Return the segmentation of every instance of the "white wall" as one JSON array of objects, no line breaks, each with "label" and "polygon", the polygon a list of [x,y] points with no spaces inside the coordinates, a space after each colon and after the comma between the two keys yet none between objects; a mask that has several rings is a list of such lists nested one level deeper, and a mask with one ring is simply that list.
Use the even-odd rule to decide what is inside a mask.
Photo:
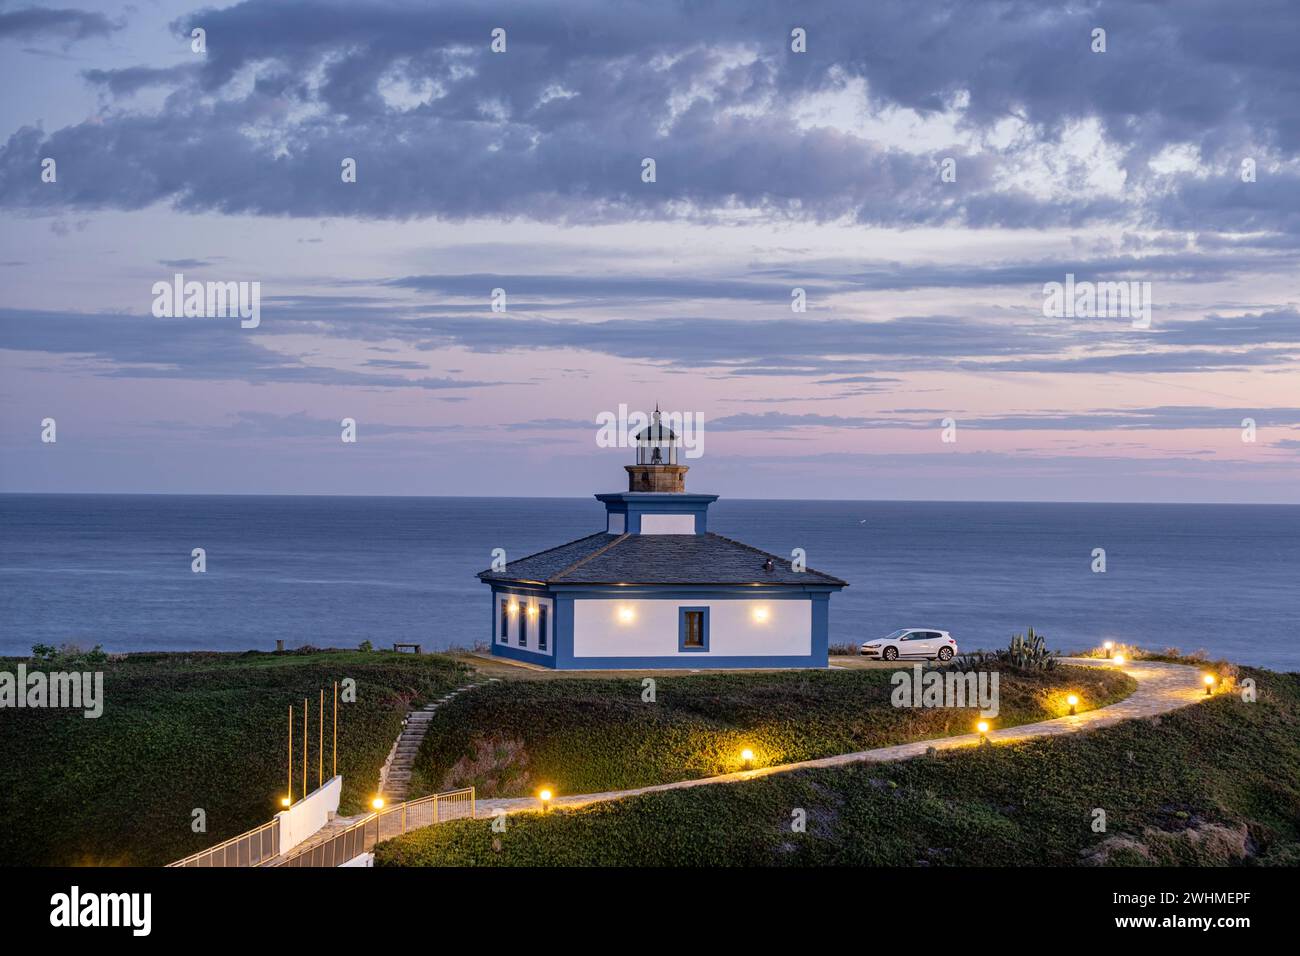
[{"label": "white wall", "polygon": [[[750,599],[718,600],[674,598],[625,600],[578,599],[574,601],[574,657],[600,657],[675,656],[707,658],[712,656],[803,655],[811,654],[812,630],[812,601]],[[695,651],[679,652],[678,608],[683,607],[709,607],[709,648],[707,652]],[[767,621],[755,621],[754,610],[760,608],[767,610]],[[619,611],[628,608],[633,616],[630,622],[621,621]]]},{"label": "white wall", "polygon": [[[550,598],[527,597],[519,595],[498,594],[494,613],[493,626],[493,643],[553,656],[555,627],[553,602]],[[519,610],[509,617],[508,638],[504,643],[500,638],[500,622],[501,606],[509,604],[513,599],[519,606]],[[547,646],[544,651],[539,648],[539,632],[541,620],[540,607],[547,607]],[[518,643],[518,625],[520,615],[524,616],[526,627],[525,646]],[[531,606],[539,609],[536,613],[529,615],[526,610]]]},{"label": "white wall", "polygon": [[335,776],[315,791],[289,808],[278,813],[279,826],[280,854],[285,853],[321,829],[338,809],[342,785],[342,776]]},{"label": "white wall", "polygon": [[696,518],[694,514],[642,514],[640,521],[640,530],[642,534],[650,535],[663,534],[694,534],[696,530]]}]

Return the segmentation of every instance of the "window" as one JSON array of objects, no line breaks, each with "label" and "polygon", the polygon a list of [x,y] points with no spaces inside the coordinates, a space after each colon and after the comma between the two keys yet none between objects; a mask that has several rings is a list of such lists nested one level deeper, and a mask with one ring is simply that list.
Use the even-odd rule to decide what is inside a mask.
[{"label": "window", "polygon": [[679,651],[688,652],[703,652],[708,650],[709,642],[709,609],[705,607],[681,607],[679,611]]},{"label": "window", "polygon": [[508,643],[508,632],[509,616],[508,607],[509,599],[506,597],[502,597],[500,605],[500,619],[499,642],[504,643]]},{"label": "window", "polygon": [[538,651],[548,651],[548,636],[547,632],[548,624],[548,611],[549,609],[547,605],[540,605],[538,612]]},{"label": "window", "polygon": [[521,605],[517,614],[518,620],[518,646],[525,647],[527,643],[527,620],[529,616],[526,607]]}]

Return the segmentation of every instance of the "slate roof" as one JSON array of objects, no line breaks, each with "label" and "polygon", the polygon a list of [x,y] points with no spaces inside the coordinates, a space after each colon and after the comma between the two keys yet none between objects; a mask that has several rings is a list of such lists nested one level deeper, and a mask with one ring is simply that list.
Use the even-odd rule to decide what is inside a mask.
[{"label": "slate roof", "polygon": [[[523,581],[550,584],[754,584],[848,586],[845,581],[809,568],[803,572],[793,572],[789,560],[711,532],[703,535],[620,534],[598,533],[557,547],[509,562],[503,572],[483,571],[477,577],[487,582]],[[770,558],[774,566],[771,572],[763,571],[764,562]]]}]

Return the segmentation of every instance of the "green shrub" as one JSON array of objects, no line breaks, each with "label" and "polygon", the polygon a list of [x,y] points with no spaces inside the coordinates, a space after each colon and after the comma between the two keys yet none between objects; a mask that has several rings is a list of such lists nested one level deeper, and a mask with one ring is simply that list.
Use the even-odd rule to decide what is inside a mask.
[{"label": "green shrub", "polygon": [[[162,864],[217,843],[271,819],[286,788],[288,708],[295,707],[295,796],[301,785],[302,700],[309,698],[309,786],[315,788],[318,774],[319,691],[326,691],[324,776],[331,775],[329,707],[333,680],[356,679],[357,702],[340,704],[338,770],[345,778],[340,810],[346,814],[362,810],[377,783],[380,768],[412,703],[438,696],[463,682],[467,669],[443,656],[326,652],[282,654],[251,652],[244,654],[140,654],[104,663],[104,712],[98,719],[85,719],[78,709],[5,710],[0,746],[0,865]],[[193,833],[190,825],[196,807],[206,812],[207,833]]]},{"label": "green shrub", "polygon": [[[655,703],[644,701],[642,677],[514,679],[488,685],[445,704],[433,718],[412,770],[412,795],[473,785],[482,797],[528,795],[544,784],[563,794],[628,788],[715,775],[743,769],[740,754],[746,746],[754,751],[756,767],[802,760],[972,731],[974,709],[898,708],[891,705],[892,671],[884,669],[708,674],[656,677]],[[1003,672],[1000,683],[1000,727],[1062,716],[1065,686],[1077,690],[1090,707],[1102,706],[1130,694],[1134,681],[1116,670],[1070,668],[1056,671]]]},{"label": "green shrub", "polygon": [[[419,830],[376,847],[376,866],[668,866],[701,865],[992,866],[1296,864],[1300,857],[1300,675],[1242,669],[1260,688],[1256,704],[1228,694],[1151,720],[1132,720],[1094,732],[957,750],[891,764],[864,764],[775,775],[750,781],[660,792],[569,811],[511,815],[504,833],[493,833],[487,820],[459,821]],[[1108,808],[1108,834],[1091,831],[1094,807]],[[806,828],[796,833],[791,822],[801,810]]]}]

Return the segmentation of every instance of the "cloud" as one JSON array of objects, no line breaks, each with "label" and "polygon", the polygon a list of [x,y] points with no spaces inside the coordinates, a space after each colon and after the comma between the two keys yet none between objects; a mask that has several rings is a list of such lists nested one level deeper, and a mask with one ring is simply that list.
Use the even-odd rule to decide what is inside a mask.
[{"label": "cloud", "polygon": [[81,73],[88,83],[101,87],[115,97],[129,97],[143,89],[159,86],[169,86],[174,85],[195,71],[198,67],[184,64],[175,67],[161,68],[138,66],[116,69],[90,69]]},{"label": "cloud", "polygon": [[168,259],[158,260],[159,264],[171,269],[187,269],[202,268],[212,266],[216,261],[225,257],[215,257],[208,259],[185,258],[177,259]]},{"label": "cloud", "polygon": [[0,349],[41,352],[63,356],[81,363],[85,371],[101,377],[143,379],[230,380],[257,383],[289,383],[440,390],[484,387],[498,382],[438,377],[405,378],[312,364],[295,355],[277,352],[260,343],[257,334],[240,328],[237,320],[207,319],[142,319],[135,316],[0,309]]},{"label": "cloud", "polygon": [[[184,433],[231,438],[246,438],[302,439],[338,441],[341,429],[340,420],[313,416],[304,411],[282,414],[251,410],[241,410],[233,413],[233,422],[221,425],[196,425],[182,421],[161,420],[145,423],[145,428],[173,433]],[[465,427],[457,424],[431,425],[402,425],[371,421],[362,418],[357,420],[357,436],[368,438],[413,435],[431,435],[462,431]]]},{"label": "cloud", "polygon": [[360,358],[356,367],[316,366],[298,354],[299,344],[274,347],[281,337],[305,335],[343,343],[343,355],[366,348],[388,350],[395,342],[419,353],[454,348],[485,355],[552,350],[591,353],[678,371],[710,370],[724,376],[805,378],[853,394],[883,391],[904,373],[931,370],[972,372],[1147,373],[1288,366],[1300,352],[1300,313],[1290,310],[1168,321],[1148,332],[1134,332],[1126,324],[1066,323],[1033,316],[990,321],[943,315],[915,315],[872,321],[792,315],[781,319],[642,316],[587,320],[493,313],[431,314],[421,305],[359,294],[264,297],[262,325],[254,334],[217,319],[161,320],[124,315],[0,309],[0,348],[87,357],[96,375],[137,378],[200,378],[449,389],[505,384],[501,381],[401,376],[427,368],[417,355]]},{"label": "cloud", "polygon": [[[489,22],[474,4],[413,2],[360,6],[338,0],[250,1],[180,17],[171,26],[179,37],[198,24],[217,37],[198,68],[141,65],[89,71],[87,80],[116,99],[156,86],[169,93],[154,109],[118,103],[93,120],[47,132],[30,126],[12,131],[0,157],[0,204],[12,208],[134,209],[165,201],[190,212],[405,219],[491,216],[557,222],[633,221],[656,218],[732,221],[758,209],[770,219],[837,220],[884,226],[952,225],[1035,228],[1100,222],[1300,233],[1300,178],[1289,158],[1300,148],[1300,107],[1290,93],[1300,69],[1288,38],[1300,31],[1300,8],[1279,1],[1245,11],[1233,3],[1192,0],[1177,7],[1109,0],[1082,6],[1061,1],[1025,12],[1015,0],[935,2],[919,11],[911,0],[800,9],[810,51],[789,52],[789,6],[772,0],[750,4],[510,2],[494,7],[494,21],[509,25],[507,53],[488,50]],[[945,123],[952,133],[919,151],[896,116]],[[1120,185],[1110,191],[1069,187],[1093,166],[1100,148]],[[44,189],[27,173],[41,156],[60,157],[60,190]],[[817,105],[853,96],[854,122],[823,121]],[[1160,171],[1149,163],[1173,146],[1192,155],[1193,169]],[[1258,156],[1267,175],[1246,189],[1235,174],[1244,153]],[[1089,52],[1089,31],[1104,21],[1112,39],[1105,54]],[[957,160],[957,182],[940,183],[937,164],[946,156]],[[340,182],[342,157],[358,160],[358,182]],[[641,160],[657,162],[657,182],[641,182]]]},{"label": "cloud", "polygon": [[[1300,428],[1300,407],[1258,408],[1222,408],[1210,406],[1158,406],[1145,408],[1097,409],[1082,412],[1052,411],[986,416],[963,416],[951,411],[941,412],[945,416],[953,415],[961,428],[994,431],[1078,430],[1083,431],[1127,431],[1210,429],[1239,429],[1244,418],[1253,418],[1259,427]],[[907,415],[887,413],[875,416],[854,416],[777,413],[734,415],[708,421],[706,426],[709,430],[774,432],[816,428],[851,429],[937,429],[940,420],[936,411],[917,410]]]},{"label": "cloud", "polygon": [[11,38],[54,38],[73,41],[96,37],[106,37],[125,26],[120,22],[114,22],[102,13],[70,8],[55,9],[31,7],[6,11],[0,10],[0,39]]}]

